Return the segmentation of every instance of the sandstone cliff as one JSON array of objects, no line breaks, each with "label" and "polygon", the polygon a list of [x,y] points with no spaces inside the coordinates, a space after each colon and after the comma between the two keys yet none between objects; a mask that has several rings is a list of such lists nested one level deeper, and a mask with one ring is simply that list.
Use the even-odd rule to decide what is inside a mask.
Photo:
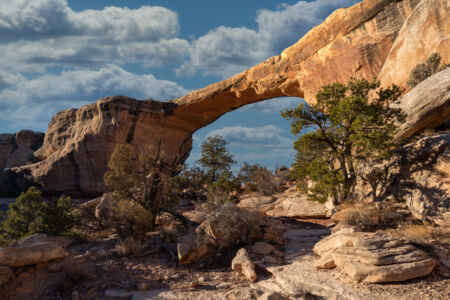
[{"label": "sandstone cliff", "polygon": [[[91,196],[104,192],[103,177],[109,157],[117,143],[130,143],[137,148],[155,145],[161,137],[168,167],[183,162],[189,154],[192,142],[191,134],[214,121],[223,114],[248,104],[276,97],[289,96],[303,97],[311,103],[315,94],[321,86],[335,81],[346,82],[351,76],[371,79],[378,76],[383,83],[390,84],[393,78],[400,83],[405,83],[410,70],[433,52],[438,51],[446,64],[450,61],[449,41],[448,2],[444,0],[366,0],[351,7],[337,10],[322,23],[314,28],[294,45],[284,50],[282,54],[271,58],[233,77],[165,103],[154,101],[141,101],[121,96],[103,98],[92,104],[76,109],[65,110],[55,115],[49,125],[43,145],[34,155],[40,161],[34,164],[7,169],[0,175],[0,193],[16,193],[33,183],[39,185],[48,193],[63,193],[79,196]],[[417,45],[410,42],[412,34],[415,41],[423,41],[427,44],[415,50]],[[433,35],[420,26],[426,25],[433,29]],[[2,151],[3,160],[9,160],[9,155]]]}]

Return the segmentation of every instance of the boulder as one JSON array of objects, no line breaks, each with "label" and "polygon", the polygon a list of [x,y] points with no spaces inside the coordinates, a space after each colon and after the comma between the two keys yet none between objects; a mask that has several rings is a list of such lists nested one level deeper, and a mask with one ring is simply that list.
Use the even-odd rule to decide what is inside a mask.
[{"label": "boulder", "polygon": [[266,256],[272,253],[276,250],[275,247],[270,244],[263,241],[258,241],[250,247],[250,251],[255,254],[258,255],[262,256]]},{"label": "boulder", "polygon": [[236,272],[239,276],[242,276],[251,282],[255,282],[257,278],[257,275],[255,271],[255,267],[251,259],[250,258],[248,253],[245,248],[241,248],[233,259],[232,262],[232,270]]},{"label": "boulder", "polygon": [[193,234],[189,234],[180,238],[177,244],[177,248],[178,258],[180,264],[185,265],[195,263],[206,256],[213,248],[204,237]]},{"label": "boulder", "polygon": [[450,67],[433,75],[426,79],[409,92],[402,97],[397,103],[393,103],[390,107],[399,108],[407,115],[404,123],[400,124],[396,137],[399,141],[405,141],[410,137],[426,129],[437,127],[450,118],[450,88]]},{"label": "boulder", "polygon": [[101,196],[99,201],[95,208],[95,217],[100,220],[103,220],[108,219],[109,215],[110,216],[114,198],[112,193],[105,193],[105,194]]},{"label": "boulder", "polygon": [[402,281],[425,276],[431,273],[435,266],[435,260],[427,256],[425,252],[403,241],[377,233],[349,232],[349,230],[341,230],[320,241],[314,246],[313,251],[321,257],[314,264],[316,268],[323,269],[329,269],[337,267],[343,271],[355,281],[362,282],[374,283],[398,281]]},{"label": "boulder", "polygon": [[[432,48],[444,49],[449,27],[440,18],[446,14],[446,0],[421,1],[421,7],[416,7],[418,0],[366,0],[352,6],[336,10],[322,23],[312,29],[296,43],[277,55],[239,74],[176,99],[166,102],[151,100],[140,101],[122,96],[107,97],[77,109],[67,109],[56,114],[49,124],[42,146],[33,153],[37,161],[29,165],[22,164],[4,171],[0,174],[0,193],[18,193],[31,185],[40,185],[45,192],[56,194],[63,193],[72,196],[95,197],[105,192],[103,176],[107,168],[107,163],[116,145],[127,143],[136,151],[154,146],[160,137],[164,137],[161,146],[165,156],[167,171],[171,172],[188,157],[192,146],[192,134],[197,130],[213,122],[226,113],[248,104],[273,98],[287,96],[300,97],[313,104],[315,95],[323,85],[335,82],[346,82],[352,77],[371,79],[378,77],[388,57],[393,61],[411,48],[411,44],[401,45],[411,37],[423,41]],[[408,75],[397,71],[405,68],[389,67],[394,78],[400,82],[406,81]],[[410,67],[423,61],[422,53],[404,58]],[[6,160],[10,159],[10,151],[1,151]],[[448,50],[440,54],[448,62]],[[433,34],[428,34],[427,25],[432,26]],[[397,50],[391,50],[395,43]],[[436,15],[441,16],[433,22]],[[401,30],[400,40],[396,44]]]},{"label": "boulder", "polygon": [[62,247],[66,248],[72,244],[73,240],[70,239],[62,236],[49,236],[45,234],[40,233],[36,233],[31,235],[24,238],[17,243],[10,245],[19,248],[24,248],[43,243],[50,242],[57,244]]},{"label": "boulder", "polygon": [[207,218],[196,230],[197,234],[207,237],[210,241],[210,243],[220,248],[225,248],[241,244],[247,244],[263,238],[263,233],[261,229],[262,221],[258,214],[238,207],[232,204],[225,204],[212,212]]},{"label": "boulder", "polygon": [[17,267],[38,264],[46,263],[51,260],[63,258],[66,254],[66,251],[59,245],[53,242],[45,242],[30,246],[15,248],[12,247],[0,248],[0,266],[4,266]]},{"label": "boulder", "polygon": [[326,206],[318,202],[308,200],[305,194],[298,191],[295,185],[282,192],[269,196],[263,196],[255,194],[245,195],[240,201],[238,205],[240,207],[250,209],[255,209],[266,214],[267,216],[278,217],[306,218],[324,218],[330,215]]},{"label": "boulder", "polygon": [[6,266],[0,266],[0,287],[7,283],[14,275],[10,268]]}]

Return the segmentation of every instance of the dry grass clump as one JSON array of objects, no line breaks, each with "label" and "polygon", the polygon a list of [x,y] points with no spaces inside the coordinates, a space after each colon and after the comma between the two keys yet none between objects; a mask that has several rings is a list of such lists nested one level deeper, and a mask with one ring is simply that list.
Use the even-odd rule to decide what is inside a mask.
[{"label": "dry grass clump", "polygon": [[144,248],[145,250],[145,245],[142,241],[141,239],[135,238],[131,236],[128,237],[124,239],[119,239],[116,245],[115,249],[116,253],[120,256],[128,256],[133,255],[138,256],[143,253]]},{"label": "dry grass clump", "polygon": [[402,236],[410,242],[415,244],[420,245],[428,246],[433,244],[435,240],[440,240],[444,238],[449,239],[450,235],[450,230],[448,229],[438,227],[434,227],[430,225],[425,224],[421,225],[413,224],[409,224],[402,229]]},{"label": "dry grass clump", "polygon": [[151,222],[152,218],[152,213],[134,201],[126,200],[120,200],[114,208],[111,221],[113,227],[122,239],[124,239],[131,236],[136,237],[141,237],[145,236],[145,233],[152,231],[153,227]]},{"label": "dry grass clump", "polygon": [[81,262],[77,262],[70,258],[63,261],[62,265],[62,269],[61,276],[58,280],[53,287],[53,291],[57,294],[60,295],[67,291],[72,289],[73,287],[82,283],[90,279],[91,275],[92,275],[93,271],[86,263]]},{"label": "dry grass clump", "polygon": [[392,228],[396,226],[399,216],[396,212],[385,208],[379,209],[370,206],[356,205],[354,206],[348,206],[337,213],[333,216],[333,220],[337,222],[344,227],[350,227],[354,226],[363,231],[375,231],[381,229]]}]

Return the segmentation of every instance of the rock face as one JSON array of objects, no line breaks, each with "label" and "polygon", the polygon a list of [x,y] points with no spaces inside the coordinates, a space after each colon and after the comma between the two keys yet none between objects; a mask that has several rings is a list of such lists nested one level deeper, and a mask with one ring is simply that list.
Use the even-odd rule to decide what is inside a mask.
[{"label": "rock face", "polygon": [[241,248],[237,253],[233,260],[232,261],[232,270],[236,272],[239,275],[244,277],[251,282],[255,282],[257,278],[257,273],[256,275],[255,267],[248,254],[248,253],[245,248]]},{"label": "rock face", "polygon": [[449,63],[450,41],[449,37],[450,33],[449,10],[449,5],[448,1],[432,0],[416,1],[417,5],[403,24],[393,45],[380,73],[379,77],[383,85],[387,86],[394,83],[401,86],[405,86],[411,71],[417,64],[411,62],[425,62],[428,57],[433,53],[437,53],[441,54],[444,63]]},{"label": "rock face", "polygon": [[[140,101],[120,96],[103,98],[92,104],[76,109],[65,110],[55,115],[49,125],[42,147],[33,154],[40,161],[30,165],[16,167],[3,172],[0,179],[0,192],[12,194],[20,192],[32,184],[38,185],[48,194],[64,193],[74,196],[95,196],[104,192],[103,175],[106,170],[108,160],[115,146],[120,143],[129,143],[136,149],[155,146],[161,138],[168,171],[186,159],[191,148],[193,132],[213,122],[222,115],[247,104],[282,96],[304,97],[310,104],[321,86],[335,81],[347,82],[351,76],[371,79],[380,75],[383,82],[395,75],[396,82],[406,82],[409,72],[392,73],[398,57],[414,47],[406,43],[412,34],[416,40],[426,41],[427,46],[419,49],[417,54],[411,53],[401,62],[407,61],[409,70],[434,51],[440,51],[444,63],[449,61],[447,4],[447,0],[366,0],[351,7],[337,10],[321,24],[315,27],[296,43],[281,53],[233,77],[165,103],[150,100]],[[431,23],[434,34],[429,34],[428,27]],[[433,23],[436,13],[441,17]],[[10,160],[9,155],[5,155],[4,161]]]},{"label": "rock face", "polygon": [[[418,137],[399,148],[396,154],[390,161],[378,166],[372,166],[367,177],[372,178],[377,178],[376,199],[385,199],[391,197],[407,204],[413,216],[424,221],[434,223],[441,226],[450,226],[450,132],[447,131]],[[360,182],[357,186],[358,198],[370,200],[373,196],[373,189],[366,183]]]},{"label": "rock face", "polygon": [[357,232],[349,232],[349,230],[343,230],[335,233],[318,242],[313,249],[316,254],[321,256],[320,260],[315,263],[315,267],[329,269],[337,266],[355,281],[373,283],[402,281],[425,276],[431,273],[435,266],[435,261],[427,256],[425,252],[401,241],[380,234]]},{"label": "rock face", "polygon": [[277,217],[282,217],[311,218],[324,218],[329,215],[325,205],[314,201],[307,200],[306,196],[297,190],[296,186],[292,186],[287,191],[270,196],[262,196],[254,195],[242,199],[238,205],[240,207],[251,209],[257,208],[259,211],[264,213],[268,216]]},{"label": "rock face", "polygon": [[430,128],[434,128],[443,123],[443,121],[450,119],[450,67],[426,79],[409,92],[402,97],[398,104],[390,105],[395,108],[400,108],[408,115],[404,123],[400,125],[397,135],[397,139],[404,140],[425,129]]},{"label": "rock face", "polygon": [[52,242],[46,242],[26,247],[16,248],[8,247],[4,248],[0,248],[0,266],[4,266],[17,267],[35,264],[45,263],[51,260],[61,258],[65,256],[66,254],[65,250],[57,244]]}]

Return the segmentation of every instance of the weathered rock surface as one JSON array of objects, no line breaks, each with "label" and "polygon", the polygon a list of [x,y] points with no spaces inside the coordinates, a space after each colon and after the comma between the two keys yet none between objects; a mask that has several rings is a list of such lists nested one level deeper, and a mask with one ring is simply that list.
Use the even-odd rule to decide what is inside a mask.
[{"label": "weathered rock surface", "polygon": [[43,142],[44,137],[44,133],[36,132],[28,130],[22,130],[14,134],[0,134],[0,171],[2,171],[6,168],[10,168],[26,164],[35,162],[36,158],[33,156],[34,150],[35,151],[41,147]]},{"label": "weathered rock surface", "polygon": [[[376,183],[376,199],[392,198],[397,200],[406,202],[413,216],[424,221],[434,223],[441,226],[450,226],[450,132],[446,131],[418,137],[399,148],[396,154],[387,162],[381,165],[371,166],[367,172],[370,178],[379,178],[371,182]],[[358,199],[372,200],[373,196],[373,188],[363,181],[357,184]]]},{"label": "weathered rock surface", "polygon": [[211,244],[209,244],[207,239],[201,236],[193,234],[189,234],[180,238],[177,244],[177,248],[178,258],[180,264],[185,265],[195,263],[207,255],[213,248]]},{"label": "weathered rock surface", "polygon": [[306,195],[301,193],[297,189],[295,185],[285,191],[271,196],[261,196],[255,195],[241,199],[240,203],[237,206],[250,209],[255,209],[266,214],[267,216],[278,217],[316,218],[326,218],[329,214],[325,205],[314,201],[307,200]]},{"label": "weathered rock surface", "polygon": [[431,76],[422,82],[409,92],[402,97],[398,103],[390,105],[393,107],[402,109],[407,115],[405,122],[400,125],[396,137],[400,140],[405,140],[417,133],[429,128],[435,128],[450,118],[450,67]]},{"label": "weathered rock surface", "polygon": [[56,244],[64,248],[66,248],[72,244],[73,240],[70,239],[62,236],[49,236],[45,234],[40,233],[36,233],[22,239],[18,242],[10,245],[17,248],[24,248],[32,246],[43,243],[51,242]]},{"label": "weathered rock surface", "polygon": [[243,276],[244,277],[251,282],[255,282],[257,278],[257,273],[256,275],[255,267],[251,259],[250,258],[248,253],[245,248],[241,248],[237,253],[233,260],[232,261],[232,270],[238,274],[239,276]]},{"label": "weathered rock surface", "polygon": [[[379,75],[382,84],[386,86],[393,84],[405,86],[410,74],[413,68],[419,63],[425,62],[432,53],[439,53],[442,57],[442,62],[446,64],[450,62],[449,51],[450,53],[450,25],[448,12],[449,10],[449,1],[431,0],[415,1],[417,5],[403,24],[394,43]],[[409,108],[416,108],[412,106]]]},{"label": "weathered rock surface", "polygon": [[231,204],[226,204],[213,212],[196,230],[197,234],[209,238],[210,243],[220,248],[225,248],[242,244],[248,244],[263,238],[262,225],[260,217],[257,213],[248,211]]},{"label": "weathered rock surface", "polygon": [[[405,44],[411,34],[419,41],[426,41],[430,47],[416,55],[409,55],[405,61],[412,67],[421,62],[428,51],[441,50],[444,63],[449,61],[448,40],[448,18],[432,23],[428,22],[438,14],[444,17],[448,10],[446,0],[366,0],[353,6],[337,10],[321,24],[315,27],[295,44],[283,51],[281,55],[273,57],[235,76],[165,103],[150,100],[140,101],[120,96],[103,98],[92,104],[76,109],[65,110],[55,115],[49,125],[42,147],[33,154],[40,161],[30,165],[16,167],[3,172],[0,177],[0,192],[12,194],[20,192],[32,184],[38,185],[49,194],[65,193],[74,196],[96,196],[104,192],[103,175],[107,167],[107,162],[115,146],[120,143],[129,143],[136,149],[154,146],[161,137],[168,171],[186,159],[191,148],[193,132],[213,122],[223,114],[247,104],[277,97],[288,96],[304,97],[310,104],[321,86],[333,82],[347,82],[351,76],[371,79],[379,76],[388,56],[394,61],[407,50],[418,45]],[[395,73],[396,82],[406,82],[408,74]],[[433,24],[433,35],[425,29],[428,24]],[[391,67],[386,67],[385,75],[392,77]]]},{"label": "weathered rock surface", "polygon": [[0,287],[8,282],[14,275],[10,268],[6,266],[0,266]]},{"label": "weathered rock surface", "polygon": [[44,263],[54,259],[58,259],[64,257],[66,254],[65,250],[59,245],[55,243],[51,242],[44,242],[46,243],[41,243],[27,247],[15,248],[12,247],[0,248],[0,265],[14,267],[16,267],[37,264]]},{"label": "weathered rock surface", "polygon": [[401,241],[380,234],[356,232],[349,232],[349,230],[339,231],[330,236],[325,238],[317,243],[313,249],[315,253],[322,257],[314,266],[327,269],[337,266],[354,280],[372,283],[402,281],[425,276],[431,273],[435,266],[435,261],[427,256],[425,252]]}]

